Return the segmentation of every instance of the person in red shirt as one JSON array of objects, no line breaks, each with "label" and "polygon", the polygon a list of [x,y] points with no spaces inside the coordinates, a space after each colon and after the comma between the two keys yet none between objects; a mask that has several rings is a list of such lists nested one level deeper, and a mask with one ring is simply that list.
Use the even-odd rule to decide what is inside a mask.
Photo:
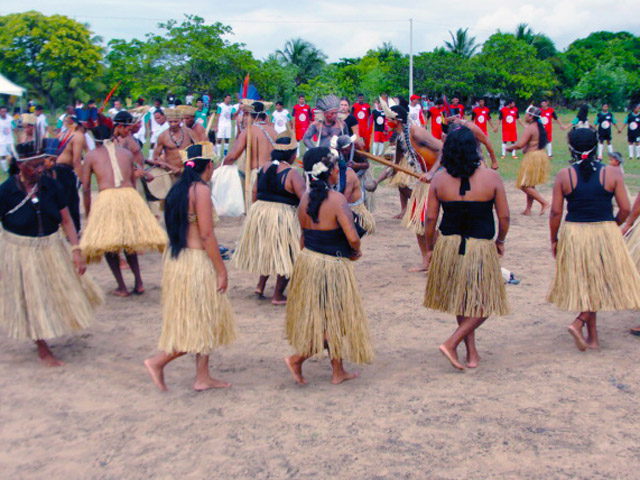
[{"label": "person in red shirt", "polygon": [[358,128],[359,134],[364,143],[366,151],[369,151],[371,134],[369,126],[369,122],[371,114],[371,109],[369,104],[365,102],[363,93],[359,93],[357,96],[357,102],[353,104],[352,113],[356,118],[358,122]]},{"label": "person in red shirt", "polygon": [[451,100],[451,103],[449,107],[451,116],[459,116],[460,118],[464,118],[465,113],[465,109],[464,105],[460,103],[459,97],[455,96],[453,96]]},{"label": "person in red shirt", "polygon": [[480,98],[478,101],[478,106],[473,109],[471,115],[472,119],[477,126],[482,130],[485,135],[488,135],[487,122],[493,130],[496,130],[491,120],[490,111],[488,107],[486,107],[484,98]]},{"label": "person in red shirt", "polygon": [[552,124],[553,120],[559,123],[563,130],[567,128],[561,121],[557,116],[553,108],[549,106],[549,103],[546,99],[541,101],[540,107],[541,111],[540,120],[545,128],[547,135],[548,140],[547,147],[547,152],[549,157],[553,157],[552,142],[552,135],[553,131]]},{"label": "person in red shirt", "polygon": [[[514,100],[509,99],[504,107],[500,109],[499,115],[502,125],[502,154],[501,158],[505,159],[507,143],[513,144],[517,142],[518,138],[517,126],[516,121],[520,123],[524,127],[523,121],[519,118],[519,113]],[[518,158],[514,149],[512,154],[513,158]],[[493,130],[497,133],[497,125]]]},{"label": "person in red shirt", "polygon": [[442,139],[442,124],[444,107],[443,106],[443,99],[437,99],[434,106],[430,108],[427,114],[427,118],[431,120],[431,132],[434,137],[440,140]]},{"label": "person in red shirt", "polygon": [[306,104],[305,97],[304,95],[299,95],[298,102],[293,108],[293,122],[297,140],[299,141],[298,150],[300,147],[301,141],[306,131],[313,121],[313,116],[311,107]]}]

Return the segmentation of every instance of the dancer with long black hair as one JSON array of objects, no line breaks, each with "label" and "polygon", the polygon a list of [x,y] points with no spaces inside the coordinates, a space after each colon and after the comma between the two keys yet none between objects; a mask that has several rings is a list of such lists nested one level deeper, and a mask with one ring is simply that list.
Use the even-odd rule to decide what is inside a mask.
[{"label": "dancer with long black hair", "polygon": [[284,291],[292,274],[295,260],[300,251],[300,228],[297,216],[297,206],[306,189],[305,181],[299,173],[291,167],[296,158],[298,145],[293,132],[286,131],[276,139],[275,148],[271,152],[272,162],[263,166],[259,169],[252,193],[254,202],[244,223],[240,239],[232,263],[238,268],[261,276],[255,293],[263,299],[264,290],[269,276],[276,275],[277,279],[272,301],[273,305],[285,305],[287,300]]},{"label": "dancer with long black hair", "polygon": [[541,110],[530,104],[525,113],[526,126],[522,136],[515,144],[507,147],[507,151],[523,150],[524,156],[519,169],[515,187],[522,190],[526,195],[526,207],[522,214],[530,216],[534,200],[541,204],[540,216],[549,209],[550,203],[536,190],[535,186],[547,183],[550,173],[550,161],[546,151],[547,137],[546,131],[540,120]]},{"label": "dancer with long black hair", "polygon": [[169,248],[165,251],[162,284],[163,324],[158,347],[161,353],[144,361],[155,385],[162,391],[167,390],[163,374],[165,366],[173,360],[188,353],[196,354],[196,376],[193,388],[198,391],[214,388],[229,388],[229,383],[212,378],[209,371],[209,355],[216,347],[233,343],[235,339],[235,322],[230,303],[226,295],[228,278],[227,271],[219,251],[219,246],[214,232],[213,211],[209,182],[213,172],[214,145],[208,142],[188,147],[184,155],[184,169],[180,178],[168,193],[165,209],[165,221],[169,237]]},{"label": "dancer with long black hair", "polygon": [[286,313],[286,336],[296,353],[284,359],[296,382],[303,384],[307,382],[302,374],[302,365],[305,360],[328,349],[333,371],[331,383],[338,384],[357,377],[358,373],[349,373],[344,370],[343,359],[358,363],[370,363],[373,359],[373,351],[370,338],[368,321],[365,315],[359,290],[351,262],[361,258],[360,236],[365,232],[356,228],[353,215],[344,195],[329,188],[338,181],[339,173],[336,157],[325,147],[310,148],[304,155],[304,168],[309,180],[309,191],[302,197],[298,211],[298,216],[302,230],[301,244],[303,248],[295,263]]}]

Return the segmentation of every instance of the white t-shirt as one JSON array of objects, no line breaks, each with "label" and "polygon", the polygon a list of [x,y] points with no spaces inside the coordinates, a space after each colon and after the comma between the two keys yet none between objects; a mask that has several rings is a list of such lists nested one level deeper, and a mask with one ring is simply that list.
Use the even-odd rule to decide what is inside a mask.
[{"label": "white t-shirt", "polygon": [[160,134],[166,130],[169,129],[169,125],[168,121],[166,121],[161,125],[160,125],[156,123],[157,127],[156,131],[152,130],[151,139],[150,138],[151,143],[157,143],[157,140]]},{"label": "white t-shirt", "polygon": [[109,109],[108,113],[111,118],[113,118],[123,109],[117,109],[114,107],[110,109]]},{"label": "white t-shirt", "polygon": [[144,119],[140,119],[140,129],[132,136],[137,140],[139,140],[143,145],[146,141],[146,127]]},{"label": "white t-shirt", "polygon": [[90,151],[95,149],[96,147],[95,141],[92,135],[87,132],[83,135],[85,136],[85,140],[87,145],[87,149]]},{"label": "white t-shirt", "polygon": [[227,105],[223,102],[217,105],[217,113],[219,117],[218,124],[219,125],[223,124],[224,125],[228,124],[229,126],[231,123],[231,118],[236,111],[236,105]]},{"label": "white t-shirt", "polygon": [[291,117],[288,110],[284,109],[280,111],[275,110],[272,115],[272,122],[277,133],[283,133],[287,128],[287,122],[291,121]]},{"label": "white t-shirt", "polygon": [[409,117],[412,123],[416,125],[421,126],[420,118],[420,114],[422,110],[422,106],[419,104],[414,105],[416,106],[409,105]]},{"label": "white t-shirt", "polygon": [[185,103],[188,105],[192,105],[193,103],[193,95],[190,94],[185,97]]},{"label": "white t-shirt", "polygon": [[45,138],[45,137],[47,133],[48,122],[45,114],[43,113],[36,117],[36,127],[38,130],[41,138]]},{"label": "white t-shirt", "polygon": [[[159,109],[154,106],[149,109],[148,113],[151,132],[152,135],[156,134],[158,129],[161,126],[156,122],[154,113]],[[166,120],[165,123],[167,123]]]},{"label": "white t-shirt", "polygon": [[9,145],[13,144],[14,139],[13,138],[13,121],[10,115],[7,114],[4,119],[0,117],[0,144],[5,145]]}]

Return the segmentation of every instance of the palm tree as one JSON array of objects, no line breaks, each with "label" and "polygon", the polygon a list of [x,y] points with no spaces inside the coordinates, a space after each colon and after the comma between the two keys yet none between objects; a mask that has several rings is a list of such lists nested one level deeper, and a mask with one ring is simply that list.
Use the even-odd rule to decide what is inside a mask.
[{"label": "palm tree", "polygon": [[471,58],[480,45],[475,44],[475,37],[468,37],[468,28],[464,29],[459,28],[456,32],[455,36],[450,30],[451,42],[445,40],[445,47],[450,52],[461,56],[465,58]]},{"label": "palm tree", "polygon": [[557,53],[554,43],[549,37],[541,33],[536,33],[525,23],[520,23],[516,28],[515,35],[514,33],[516,39],[525,41],[528,44],[536,48],[538,58],[543,60],[555,56]]},{"label": "palm tree", "polygon": [[296,68],[297,72],[295,80],[297,85],[308,82],[310,78],[316,75],[321,71],[325,64],[326,55],[311,43],[300,38],[291,39],[286,42],[283,50],[276,50],[275,57],[282,66],[292,66]]}]

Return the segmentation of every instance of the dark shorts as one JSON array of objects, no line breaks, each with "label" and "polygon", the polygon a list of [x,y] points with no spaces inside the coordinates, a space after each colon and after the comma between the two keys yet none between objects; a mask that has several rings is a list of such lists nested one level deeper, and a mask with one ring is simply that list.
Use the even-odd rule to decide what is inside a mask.
[{"label": "dark shorts", "polygon": [[611,142],[612,138],[611,134],[611,130],[609,130],[602,132],[598,132],[598,138],[600,143],[602,143],[605,141]]},{"label": "dark shorts", "polygon": [[628,143],[635,143],[640,142],[640,132],[634,132],[633,135],[629,135],[628,133]]}]

